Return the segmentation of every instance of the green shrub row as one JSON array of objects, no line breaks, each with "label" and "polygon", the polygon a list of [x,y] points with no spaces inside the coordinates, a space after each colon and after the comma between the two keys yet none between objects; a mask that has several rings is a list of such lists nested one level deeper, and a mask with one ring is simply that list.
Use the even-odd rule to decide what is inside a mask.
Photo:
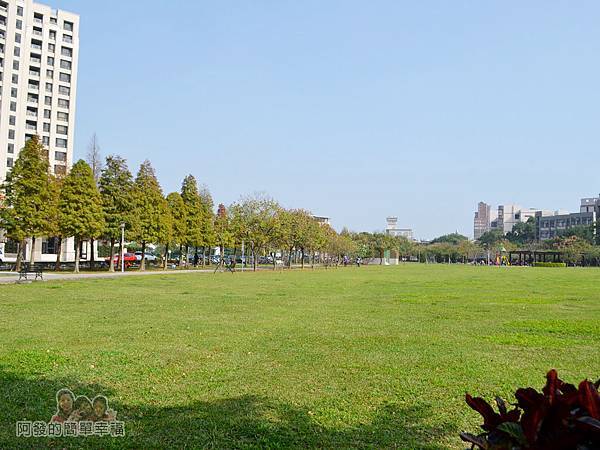
[{"label": "green shrub row", "polygon": [[534,267],[554,268],[562,268],[566,267],[566,263],[544,262],[536,262],[535,264],[534,262]]}]

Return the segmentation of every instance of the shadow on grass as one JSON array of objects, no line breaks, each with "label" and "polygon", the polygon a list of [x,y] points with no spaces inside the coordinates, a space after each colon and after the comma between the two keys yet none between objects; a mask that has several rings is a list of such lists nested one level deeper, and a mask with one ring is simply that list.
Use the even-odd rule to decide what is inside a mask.
[{"label": "shadow on grass", "polygon": [[[447,435],[457,435],[455,427],[448,422],[433,430],[425,425],[432,412],[428,405],[405,408],[389,405],[376,411],[371,422],[352,427],[341,425],[335,428],[320,425],[310,411],[262,397],[244,396],[209,402],[196,401],[180,407],[140,406],[119,403],[115,392],[106,386],[85,384],[69,379],[53,379],[22,377],[0,368],[0,394],[3,404],[0,420],[0,448],[233,448],[387,448],[434,449],[445,448],[440,442]],[[127,437],[123,438],[101,438],[95,437],[63,439],[33,438],[17,438],[15,432],[16,422],[20,420],[49,420],[56,410],[54,395],[62,387],[68,387],[77,395],[105,394],[118,414],[118,419],[125,421]]]}]

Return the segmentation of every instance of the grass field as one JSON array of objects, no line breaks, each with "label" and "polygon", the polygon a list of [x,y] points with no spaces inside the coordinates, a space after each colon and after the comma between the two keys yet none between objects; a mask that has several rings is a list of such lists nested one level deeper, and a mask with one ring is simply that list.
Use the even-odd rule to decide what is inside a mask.
[{"label": "grass field", "polygon": [[[0,448],[81,447],[189,448],[275,447],[464,448],[457,435],[461,430],[476,431],[480,418],[463,403],[465,391],[491,398],[497,394],[509,397],[518,386],[542,387],[547,369],[557,368],[561,377],[572,382],[600,376],[600,269],[487,268],[433,265],[408,265],[400,267],[372,267],[285,273],[160,275],[136,278],[0,286]],[[105,394],[126,426],[127,438],[26,439],[14,437],[16,420],[49,420],[56,409],[55,392],[65,386],[79,395]]]}]

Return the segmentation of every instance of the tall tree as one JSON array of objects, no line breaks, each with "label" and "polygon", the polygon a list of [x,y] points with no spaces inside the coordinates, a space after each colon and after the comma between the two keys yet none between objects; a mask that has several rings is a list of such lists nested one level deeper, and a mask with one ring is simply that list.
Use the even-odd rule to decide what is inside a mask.
[{"label": "tall tree", "polygon": [[80,246],[83,240],[95,238],[100,236],[105,226],[100,193],[97,188],[90,166],[84,160],[79,160],[73,167],[69,174],[65,177],[58,205],[60,228],[64,236],[73,236],[75,241],[75,273],[79,273],[80,263]]},{"label": "tall tree", "polygon": [[215,243],[219,246],[220,254],[220,260],[219,265],[222,266],[224,262],[224,254],[225,248],[235,245],[234,240],[233,233],[231,228],[230,219],[225,205],[219,204],[217,213],[215,219],[214,225]]},{"label": "tall tree", "polygon": [[21,151],[12,169],[7,175],[6,180],[2,187],[5,194],[5,201],[6,207],[5,218],[7,234],[11,237],[20,240],[20,249],[17,259],[17,269],[20,269],[26,237],[31,237],[31,244],[30,263],[34,264],[34,252],[36,237],[43,233],[47,224],[48,209],[50,202],[49,169],[47,154],[37,135],[26,141],[25,147]]},{"label": "tall tree", "polygon": [[[171,244],[179,245],[180,257],[180,264],[183,254],[183,247],[186,241],[187,233],[187,225],[185,204],[180,194],[176,192],[168,194],[167,201],[170,212],[172,223]],[[168,248],[167,250],[167,256],[168,254]]]},{"label": "tall tree", "polygon": [[101,151],[97,135],[94,133],[91,138],[88,147],[86,156],[86,160],[92,171],[95,182],[98,183],[102,172],[103,167]]},{"label": "tall tree", "polygon": [[200,239],[199,243],[203,248],[202,266],[204,266],[207,255],[207,250],[210,254],[210,248],[214,243],[215,239],[214,220],[215,222],[214,203],[211,194],[207,186],[202,186],[199,192],[202,208],[202,222]]},{"label": "tall tree", "polygon": [[135,220],[134,221],[133,234],[136,240],[140,242],[142,246],[142,257],[140,267],[141,272],[145,270],[146,262],[146,249],[148,243],[164,243],[168,241],[170,233],[171,220],[167,202],[163,195],[162,190],[156,176],[153,168],[147,159],[141,165],[134,183]]},{"label": "tall tree", "polygon": [[181,196],[185,205],[186,229],[186,239],[185,243],[186,251],[186,265],[189,252],[189,247],[192,246],[196,248],[202,244],[202,235],[204,227],[204,210],[196,179],[191,175],[187,175],[183,181],[181,191]]},{"label": "tall tree", "polygon": [[60,176],[51,176],[49,185],[50,195],[48,218],[45,233],[48,238],[57,238],[55,271],[59,271],[61,264],[62,249],[64,237],[60,225],[59,204],[64,178]]},{"label": "tall tree", "polygon": [[242,199],[231,207],[232,217],[232,226],[236,234],[236,240],[239,242],[244,242],[250,245],[253,257],[253,270],[257,271],[257,262],[260,251],[267,251],[274,243],[278,236],[278,229],[279,223],[277,219],[278,212],[280,208],[276,201],[262,194],[256,194],[253,196],[247,197]]},{"label": "tall tree", "polygon": [[132,212],[134,208],[133,195],[133,178],[125,160],[119,156],[108,156],[100,177],[98,182],[102,200],[103,213],[105,222],[105,228],[103,234],[104,238],[110,241],[110,263],[109,270],[114,273],[114,255],[115,243],[120,239],[121,233],[121,224],[125,224],[127,232],[131,229],[133,219]]}]

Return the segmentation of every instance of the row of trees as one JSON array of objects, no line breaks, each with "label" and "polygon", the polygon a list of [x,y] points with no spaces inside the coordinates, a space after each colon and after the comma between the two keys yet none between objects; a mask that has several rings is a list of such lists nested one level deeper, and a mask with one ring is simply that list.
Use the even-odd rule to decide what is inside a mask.
[{"label": "row of trees", "polygon": [[[192,174],[184,178],[180,191],[164,195],[154,170],[149,161],[143,162],[134,178],[124,159],[118,156],[110,156],[100,165],[95,154],[91,165],[82,160],[76,162],[65,177],[50,175],[47,153],[37,136],[27,142],[2,187],[4,198],[0,212],[0,228],[4,229],[7,237],[19,243],[17,269],[21,266],[26,239],[30,239],[33,247],[38,236],[54,236],[58,238],[57,267],[61,264],[62,244],[66,238],[75,237],[75,272],[79,271],[79,250],[81,242],[95,240],[107,241],[110,252],[110,270],[114,271],[115,253],[124,223],[126,240],[140,243],[142,254],[140,270],[145,270],[147,248],[149,244],[159,244],[164,250],[163,262],[166,267],[169,250],[178,246],[180,259],[189,254],[190,248],[201,249],[203,257],[212,247],[220,247],[222,255],[227,247],[236,254],[244,244],[253,257],[255,270],[258,255],[272,254],[274,260],[278,251],[287,251],[289,264],[293,253],[300,252],[302,265],[308,256],[325,255],[333,262],[353,251],[353,242],[348,236],[340,235],[327,225],[320,225],[307,210],[286,210],[274,200],[262,195],[256,195],[245,198],[227,207],[221,203],[215,212],[212,198],[207,188],[200,188]],[[34,264],[34,251],[29,262]],[[91,261],[96,259],[92,250]]]}]

